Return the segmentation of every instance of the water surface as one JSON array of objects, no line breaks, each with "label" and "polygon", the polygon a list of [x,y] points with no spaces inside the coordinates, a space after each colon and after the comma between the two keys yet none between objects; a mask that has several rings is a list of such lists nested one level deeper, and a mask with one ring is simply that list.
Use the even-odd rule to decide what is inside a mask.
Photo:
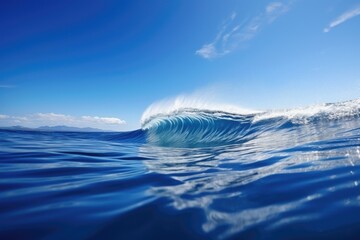
[{"label": "water surface", "polygon": [[360,123],[357,108],[345,113],[286,116],[274,114],[237,115],[218,112],[185,110],[170,116],[158,116],[150,118],[140,130],[124,133],[72,133],[0,130],[0,239],[221,239],[360,239]]}]

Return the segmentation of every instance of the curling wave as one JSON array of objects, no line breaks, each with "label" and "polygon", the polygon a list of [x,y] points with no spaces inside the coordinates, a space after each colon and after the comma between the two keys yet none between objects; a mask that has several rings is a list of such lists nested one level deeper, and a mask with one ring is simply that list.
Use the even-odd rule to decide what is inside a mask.
[{"label": "curling wave", "polygon": [[145,112],[142,118],[142,127],[146,136],[146,141],[152,144],[163,146],[182,147],[202,147],[232,144],[245,142],[255,138],[262,134],[293,127],[297,125],[314,124],[325,121],[335,121],[341,119],[352,119],[360,117],[360,99],[337,103],[320,104],[302,108],[283,110],[276,110],[263,112],[247,110],[244,109],[218,105],[209,105],[212,107],[206,107],[203,103],[199,108],[199,104],[190,104],[184,100],[171,103],[170,105],[162,104],[156,104],[149,107]]}]

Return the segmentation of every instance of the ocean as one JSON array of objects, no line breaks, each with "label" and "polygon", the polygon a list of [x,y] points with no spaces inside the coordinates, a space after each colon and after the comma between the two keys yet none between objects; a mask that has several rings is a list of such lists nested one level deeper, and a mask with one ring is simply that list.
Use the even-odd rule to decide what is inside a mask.
[{"label": "ocean", "polygon": [[143,117],[141,129],[129,132],[107,132],[101,133],[0,130],[0,239],[360,239],[360,99],[346,102],[316,105],[304,108],[252,113],[245,113],[207,108],[180,108],[165,111],[151,109]]}]

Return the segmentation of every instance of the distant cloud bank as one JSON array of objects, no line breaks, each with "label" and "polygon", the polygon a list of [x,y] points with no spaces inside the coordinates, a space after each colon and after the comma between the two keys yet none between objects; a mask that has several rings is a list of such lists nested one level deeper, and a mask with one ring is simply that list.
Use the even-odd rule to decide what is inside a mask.
[{"label": "distant cloud bank", "polygon": [[49,126],[62,125],[66,125],[76,127],[91,127],[98,128],[106,130],[114,130],[123,125],[127,122],[119,118],[111,117],[87,116],[76,117],[69,115],[53,113],[37,113],[35,114],[31,114],[24,116],[12,116],[0,114],[0,126],[8,126],[19,125],[27,127],[37,127],[45,125]]},{"label": "distant cloud bank", "polygon": [[200,49],[196,50],[195,54],[203,58],[208,59],[212,59],[220,57],[232,52],[238,48],[241,44],[254,38],[264,26],[270,24],[279,17],[285,13],[290,9],[290,3],[286,4],[281,2],[271,2],[265,7],[264,11],[250,19],[249,21],[238,21],[237,13],[233,13],[228,17],[213,41],[209,43],[205,43]]},{"label": "distant cloud bank", "polygon": [[333,28],[355,17],[359,15],[360,15],[360,6],[358,6],[352,9],[347,11],[339,16],[328,25],[329,26],[323,29],[325,30],[322,30],[326,33],[330,31]]},{"label": "distant cloud bank", "polygon": [[120,125],[126,124],[126,122],[125,121],[118,118],[111,117],[107,117],[89,116],[83,116],[80,118],[84,121],[94,122],[107,124]]}]

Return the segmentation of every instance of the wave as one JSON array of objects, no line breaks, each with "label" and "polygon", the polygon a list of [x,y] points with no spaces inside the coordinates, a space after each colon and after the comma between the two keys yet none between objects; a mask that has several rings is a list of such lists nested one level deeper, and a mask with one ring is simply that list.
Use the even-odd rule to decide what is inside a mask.
[{"label": "wave", "polygon": [[245,115],[259,113],[260,111],[255,110],[247,109],[234,105],[227,104],[221,103],[216,103],[208,101],[204,101],[203,99],[194,97],[179,96],[178,98],[165,100],[153,104],[148,107],[143,114],[141,119],[141,123],[143,127],[153,120],[159,117],[171,116],[176,114],[180,114],[189,110],[193,112],[223,112],[236,115]]},{"label": "wave", "polygon": [[202,147],[232,144],[246,142],[257,137],[262,134],[286,128],[290,128],[296,125],[304,125],[313,123],[333,121],[343,119],[352,119],[360,117],[360,99],[337,103],[331,103],[314,105],[307,107],[282,110],[261,111],[249,110],[233,106],[216,104],[206,104],[181,98],[171,102],[163,102],[152,105],[144,112],[142,119],[142,126],[147,142],[153,144],[162,146],[183,147]]}]

